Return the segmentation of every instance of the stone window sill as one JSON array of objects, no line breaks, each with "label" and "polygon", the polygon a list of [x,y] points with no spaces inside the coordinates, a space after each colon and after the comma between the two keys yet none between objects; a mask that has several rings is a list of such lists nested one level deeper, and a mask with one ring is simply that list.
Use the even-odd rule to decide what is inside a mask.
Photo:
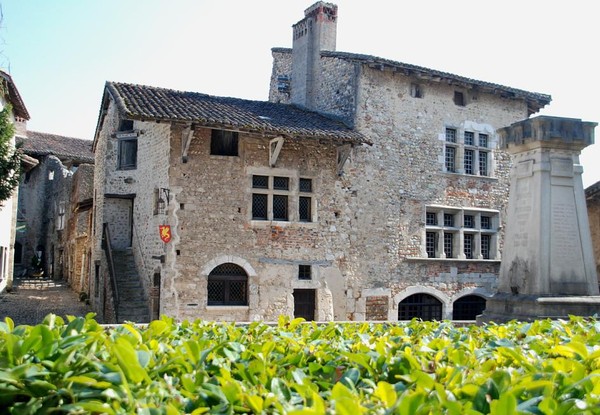
[{"label": "stone window sill", "polygon": [[496,263],[500,264],[502,260],[498,259],[470,259],[448,258],[433,258],[411,257],[406,257],[405,260],[411,262],[421,262],[426,263],[428,262],[432,263],[437,262],[472,263]]},{"label": "stone window sill", "polygon": [[442,172],[443,175],[451,177],[459,177],[471,179],[480,179],[486,181],[498,182],[498,178],[493,176],[487,176],[473,175],[461,173],[447,172]]}]

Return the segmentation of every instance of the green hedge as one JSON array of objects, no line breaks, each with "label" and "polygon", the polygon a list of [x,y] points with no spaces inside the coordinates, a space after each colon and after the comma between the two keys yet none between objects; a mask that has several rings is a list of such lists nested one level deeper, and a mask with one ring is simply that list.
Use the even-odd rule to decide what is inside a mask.
[{"label": "green hedge", "polygon": [[358,415],[362,413],[387,414],[600,414],[600,321],[572,317],[569,321],[542,320],[530,323],[456,327],[451,322],[365,323],[307,323],[282,317],[276,325],[260,323],[241,325],[200,321],[176,323],[166,316],[142,328],[127,324],[108,328],[98,324],[90,313],[86,318],[62,319],[51,314],[38,326],[15,326],[9,318],[0,323],[0,412],[21,414],[70,413],[145,414],[262,413]]}]

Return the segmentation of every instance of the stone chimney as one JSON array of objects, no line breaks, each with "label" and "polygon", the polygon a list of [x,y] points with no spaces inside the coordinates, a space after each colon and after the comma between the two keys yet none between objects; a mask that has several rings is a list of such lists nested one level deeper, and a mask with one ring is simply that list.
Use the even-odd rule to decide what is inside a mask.
[{"label": "stone chimney", "polygon": [[337,5],[320,1],[305,9],[305,17],[293,26],[293,43],[292,64],[291,97],[292,103],[315,111],[317,105],[316,101],[320,74],[320,50],[334,51],[336,47]]}]

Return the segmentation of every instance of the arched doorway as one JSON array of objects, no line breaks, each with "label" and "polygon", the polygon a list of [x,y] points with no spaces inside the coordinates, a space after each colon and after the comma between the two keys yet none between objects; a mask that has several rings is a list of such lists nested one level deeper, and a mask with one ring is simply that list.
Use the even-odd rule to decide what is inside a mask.
[{"label": "arched doorway", "polygon": [[231,263],[224,263],[214,268],[208,275],[207,294],[207,305],[212,306],[218,305],[237,306],[243,306],[248,305],[248,276],[245,271],[241,266]]},{"label": "arched doorway", "polygon": [[425,293],[418,293],[409,296],[400,302],[398,306],[398,320],[410,320],[414,318],[418,318],[425,321],[442,320],[442,302],[433,296]]},{"label": "arched doorway", "polygon": [[475,320],[477,315],[482,314],[486,307],[486,299],[480,296],[476,295],[466,295],[456,300],[453,304],[453,311],[452,320]]}]

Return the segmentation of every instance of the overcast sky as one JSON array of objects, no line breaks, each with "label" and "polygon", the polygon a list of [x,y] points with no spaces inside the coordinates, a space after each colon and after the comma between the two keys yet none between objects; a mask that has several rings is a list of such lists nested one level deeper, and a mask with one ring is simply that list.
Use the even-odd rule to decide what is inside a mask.
[{"label": "overcast sky", "polygon": [[[303,11],[315,1],[287,0],[0,0],[3,13],[0,66],[11,74],[31,115],[28,128],[32,130],[89,139],[93,137],[105,81],[126,82],[250,99],[267,100],[272,60],[271,47],[291,47],[292,37],[291,25],[303,18]],[[578,118],[587,121],[600,122],[600,83],[597,78],[600,51],[596,2],[587,0],[438,0],[416,1],[392,0],[338,0],[337,50],[368,54],[535,92],[550,94],[553,102],[538,114]],[[600,142],[583,150],[584,187],[600,181]]]}]

